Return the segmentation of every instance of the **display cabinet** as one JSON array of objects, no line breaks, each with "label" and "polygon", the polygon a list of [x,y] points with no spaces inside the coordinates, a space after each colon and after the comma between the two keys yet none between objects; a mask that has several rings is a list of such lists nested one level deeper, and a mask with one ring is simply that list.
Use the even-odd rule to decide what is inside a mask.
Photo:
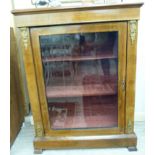
[{"label": "display cabinet", "polygon": [[40,152],[44,149],[73,148],[111,147],[127,147],[131,150],[136,150],[137,139],[134,130],[134,107],[135,85],[136,52],[137,36],[137,24],[139,17],[140,8],[143,3],[132,3],[134,4],[97,5],[73,7],[65,7],[23,10],[13,10],[15,20],[16,30],[16,34],[18,42],[18,48],[23,54],[31,107],[33,115],[35,132],[34,147],[36,153]]}]

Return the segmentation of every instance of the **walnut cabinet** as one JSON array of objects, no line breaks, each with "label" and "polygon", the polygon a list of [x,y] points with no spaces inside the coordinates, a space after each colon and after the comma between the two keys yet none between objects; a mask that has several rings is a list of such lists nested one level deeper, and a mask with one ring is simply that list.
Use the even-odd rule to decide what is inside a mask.
[{"label": "walnut cabinet", "polygon": [[127,147],[131,150],[136,150],[137,138],[134,132],[134,108],[135,86],[136,56],[136,50],[138,25],[141,3],[135,3],[131,4],[99,5],[86,6],[66,7],[22,10],[12,10],[15,21],[15,27],[18,44],[18,48],[23,54],[23,59],[25,67],[26,75],[31,107],[33,115],[35,132],[34,145],[35,152],[38,153],[45,149],[79,148],[116,147]]}]

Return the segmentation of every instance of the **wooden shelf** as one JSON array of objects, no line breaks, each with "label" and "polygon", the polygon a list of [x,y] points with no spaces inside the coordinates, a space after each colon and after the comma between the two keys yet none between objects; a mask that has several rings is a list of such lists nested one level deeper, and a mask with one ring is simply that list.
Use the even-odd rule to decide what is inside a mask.
[{"label": "wooden shelf", "polygon": [[49,57],[45,59],[42,59],[43,62],[51,62],[66,61],[78,61],[93,60],[108,59],[115,59],[118,57],[111,54],[103,54],[105,55],[101,54],[103,55],[89,56],[72,56],[58,57]]},{"label": "wooden shelf", "polygon": [[48,87],[47,85],[46,90],[46,94],[47,98],[51,98],[64,97],[73,97],[88,96],[92,96],[109,95],[115,95],[117,92],[116,87],[117,89],[116,84],[113,83],[109,84],[111,83],[107,84],[93,84],[85,85],[69,86],[54,86]]},{"label": "wooden shelf", "polygon": [[117,103],[117,96],[113,95],[114,96],[90,97],[83,97],[83,99],[76,102],[71,101],[71,102],[61,102],[55,102],[49,103],[48,108],[49,106],[49,115],[51,123],[51,128],[55,129],[84,128],[90,128],[113,127],[117,127],[118,123],[118,107],[116,103]]}]

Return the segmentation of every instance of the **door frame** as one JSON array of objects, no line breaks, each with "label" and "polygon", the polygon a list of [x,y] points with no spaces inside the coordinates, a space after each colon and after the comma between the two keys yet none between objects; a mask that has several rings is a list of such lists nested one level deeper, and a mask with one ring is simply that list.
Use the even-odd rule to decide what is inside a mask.
[{"label": "door frame", "polygon": [[[122,87],[122,82],[125,82],[126,76],[126,52],[127,30],[127,23],[125,22],[111,22],[109,23],[82,24],[76,25],[69,25],[45,27],[38,27],[30,28],[31,43],[32,47],[33,58],[36,76],[39,100],[40,104],[45,136],[60,136],[85,135],[93,135],[114,134],[123,134],[125,129],[125,91]],[[43,71],[40,48],[39,40],[39,36],[44,35],[66,34],[70,34],[82,32],[111,32],[113,31],[118,31],[118,127],[110,128],[103,128],[81,129],[71,129],[53,130],[50,126],[49,115],[46,98]]]}]

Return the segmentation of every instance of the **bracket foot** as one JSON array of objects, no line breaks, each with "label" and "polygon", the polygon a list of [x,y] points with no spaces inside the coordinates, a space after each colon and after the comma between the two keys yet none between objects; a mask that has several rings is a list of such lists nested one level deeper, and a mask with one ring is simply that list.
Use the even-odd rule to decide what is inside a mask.
[{"label": "bracket foot", "polygon": [[130,152],[135,151],[137,151],[137,147],[135,146],[131,146],[133,147],[128,147],[128,151]]},{"label": "bracket foot", "polygon": [[41,149],[34,149],[34,154],[42,154],[43,150]]}]

